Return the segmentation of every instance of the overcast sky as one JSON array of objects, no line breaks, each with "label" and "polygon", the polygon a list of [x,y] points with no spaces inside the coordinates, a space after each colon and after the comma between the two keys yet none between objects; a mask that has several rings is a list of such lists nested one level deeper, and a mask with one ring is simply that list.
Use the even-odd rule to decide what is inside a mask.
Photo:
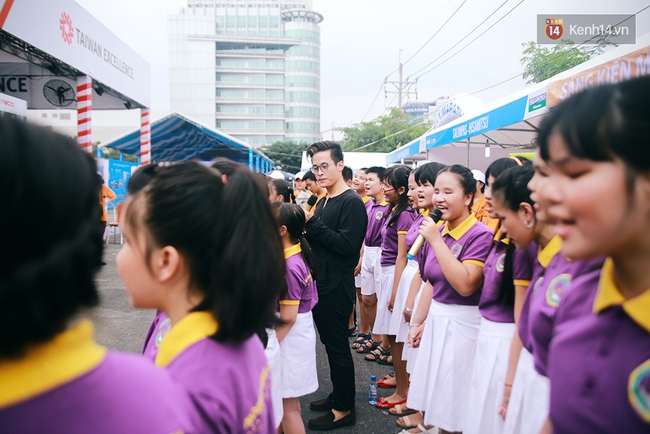
[{"label": "overcast sky", "polygon": [[[404,66],[404,79],[419,76],[417,86],[417,101],[431,101],[439,97],[476,92],[520,74],[523,70],[520,60],[523,49],[522,43],[536,39],[536,14],[616,13],[632,14],[649,5],[649,0],[610,0],[598,2],[591,0],[427,0],[313,0],[313,8],[324,16],[321,26],[321,130],[346,126],[381,115],[388,105],[398,105],[391,95],[380,91],[375,103],[371,105],[385,78],[396,81],[400,55]],[[167,58],[167,15],[176,13],[186,4],[186,0],[75,0],[149,62],[152,70],[152,109],[169,109]],[[484,104],[525,87],[524,79],[518,78],[475,94]],[[637,36],[650,32],[650,8],[637,17]],[[431,72],[423,73],[462,48],[504,16],[496,25],[451,59]],[[462,39],[499,7],[498,11],[466,39],[430,67],[425,67]],[[415,93],[410,93],[410,102],[416,102]]]}]

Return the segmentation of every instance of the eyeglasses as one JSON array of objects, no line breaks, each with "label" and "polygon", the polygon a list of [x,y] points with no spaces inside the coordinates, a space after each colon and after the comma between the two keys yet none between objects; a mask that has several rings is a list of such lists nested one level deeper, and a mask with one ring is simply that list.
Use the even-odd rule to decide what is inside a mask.
[{"label": "eyeglasses", "polygon": [[319,165],[313,165],[311,169],[311,171],[315,174],[316,174],[320,171],[321,173],[325,173],[328,169],[330,164],[326,162],[323,163]]},{"label": "eyeglasses", "polygon": [[390,191],[395,189],[391,186],[387,184],[381,184],[381,189],[382,187],[383,191]]}]

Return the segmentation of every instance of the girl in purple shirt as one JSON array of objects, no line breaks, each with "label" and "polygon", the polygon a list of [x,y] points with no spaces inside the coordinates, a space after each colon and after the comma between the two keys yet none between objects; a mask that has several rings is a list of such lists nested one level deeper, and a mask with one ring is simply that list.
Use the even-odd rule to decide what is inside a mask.
[{"label": "girl in purple shirt", "polygon": [[162,166],[149,165],[139,169],[130,180],[122,227],[126,242],[115,259],[133,307],[160,309],[170,319],[171,327],[158,346],[154,364],[165,369],[189,393],[200,416],[199,432],[244,432],[273,433],[276,427],[271,400],[271,384],[269,368],[261,341],[255,333],[275,320],[275,309],[284,280],[285,266],[280,239],[264,186],[244,166],[229,175],[225,184],[219,172],[191,161]]},{"label": "girl in purple shirt", "polygon": [[650,231],[650,154],[648,150],[650,131],[650,77],[645,76],[616,84],[599,86],[578,93],[553,109],[542,122],[538,137],[539,155],[554,171],[544,179],[544,188],[539,190],[539,205],[556,224],[556,232],[562,239],[562,253],[573,258],[596,258],[601,255],[608,256],[602,270],[584,274],[573,282],[574,287],[560,305],[549,353],[548,374],[551,383],[549,420],[545,432],[566,433],[650,433],[650,288]]},{"label": "girl in purple shirt", "polygon": [[304,433],[305,429],[301,414],[299,397],[312,393],[318,389],[318,383],[316,365],[316,333],[313,325],[312,308],[318,303],[318,295],[315,280],[317,278],[314,259],[308,243],[303,236],[305,217],[303,209],[299,205],[277,202],[272,205],[282,240],[286,265],[286,277],[287,293],[279,302],[279,313],[282,324],[276,325],[275,332],[280,345],[282,381],[282,392],[284,415],[282,419],[282,430],[288,434]]},{"label": "girl in purple shirt", "polygon": [[397,334],[399,323],[395,322],[391,328],[391,320],[393,315],[398,315],[400,320],[405,296],[404,292],[397,294],[399,281],[406,266],[407,260],[407,250],[405,240],[406,234],[417,214],[409,204],[407,194],[410,169],[405,166],[394,166],[385,171],[382,178],[383,191],[385,199],[391,204],[391,211],[382,230],[382,245],[380,262],[382,267],[381,290],[378,295],[377,316],[375,320],[375,330],[379,333],[386,334],[390,345],[393,360],[389,361],[390,353],[385,353],[378,358],[380,363],[390,364],[394,366],[397,387],[394,393],[386,398],[380,398],[376,405],[379,408],[391,408],[396,405],[405,403],[408,390],[408,377],[402,355],[403,342],[398,343],[395,338]]},{"label": "girl in purple shirt", "polygon": [[[0,432],[7,434],[39,433],[68,434],[94,433],[161,434],[201,432],[193,427],[192,418],[196,413],[186,392],[176,384],[168,374],[140,357],[108,350],[93,341],[93,324],[88,319],[79,319],[83,310],[95,306],[100,300],[94,281],[102,259],[102,210],[97,201],[101,186],[95,163],[73,140],[7,117],[0,117],[0,178],[6,187],[0,219],[4,231],[0,253],[0,422]],[[43,216],[47,214],[47,224],[43,224]]]},{"label": "girl in purple shirt", "polygon": [[412,375],[412,384],[407,404],[413,409],[412,401],[419,398],[418,406],[425,411],[424,422],[447,432],[463,431],[467,401],[467,377],[480,321],[478,303],[483,277],[482,269],[492,244],[493,232],[471,215],[471,206],[476,188],[476,183],[470,170],[463,166],[453,165],[438,174],[434,189],[436,206],[442,213],[442,219],[446,223],[438,227],[430,217],[423,221],[420,231],[426,241],[422,255],[424,263],[422,277],[426,284],[422,291],[422,296],[412,319],[409,343],[414,346],[422,345]]},{"label": "girl in purple shirt", "polygon": [[[468,413],[468,420],[464,434],[476,434],[487,432],[502,433],[504,420],[498,414],[499,407],[502,403],[511,344],[516,331],[515,321],[519,316],[526,289],[530,283],[535,253],[534,248],[518,249],[502,231],[498,230],[484,267],[484,281],[479,306],[481,321],[474,357],[470,383]],[[510,158],[502,158],[492,163],[486,172],[487,182],[485,193],[489,217],[499,219],[492,206],[493,198],[492,188],[495,184],[495,177],[498,177],[499,183],[510,186],[525,185],[531,176],[527,178],[519,171],[504,170],[510,167],[516,167],[518,162]],[[515,352],[518,359],[520,347]],[[532,167],[528,171],[532,176]],[[496,191],[500,196],[503,191]]]}]

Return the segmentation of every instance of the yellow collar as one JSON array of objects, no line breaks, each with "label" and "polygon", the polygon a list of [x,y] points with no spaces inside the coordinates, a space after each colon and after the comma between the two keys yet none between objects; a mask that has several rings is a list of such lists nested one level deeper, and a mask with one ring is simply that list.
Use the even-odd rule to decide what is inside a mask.
[{"label": "yellow collar", "polygon": [[421,215],[425,217],[425,218],[430,216],[431,212],[429,209],[422,209],[420,213],[421,213]]},{"label": "yellow collar", "polygon": [[299,243],[291,247],[284,249],[284,256],[285,260],[294,255],[301,253],[301,244]]},{"label": "yellow collar", "polygon": [[539,249],[537,257],[538,262],[545,268],[547,268],[550,262],[560,251],[562,246],[562,242],[559,236],[555,235],[543,249]]},{"label": "yellow collar", "polygon": [[641,327],[650,333],[650,290],[647,290],[635,297],[630,299],[625,299],[617,287],[614,281],[614,265],[611,258],[607,258],[602,268],[598,291],[594,302],[593,309],[594,313],[599,313],[612,306],[621,305],[626,313]]},{"label": "yellow collar", "polygon": [[371,199],[372,197],[372,202],[373,202],[372,206],[384,206],[388,205],[388,203],[385,199],[385,198],[383,199],[379,202],[375,201],[374,197],[373,196],[369,196]]},{"label": "yellow collar", "polygon": [[213,335],[218,331],[218,324],[210,312],[201,311],[199,312],[192,312],[172,327],[167,335],[160,345],[155,361],[156,366],[166,367],[181,353],[188,347],[197,342]]},{"label": "yellow collar", "polygon": [[442,236],[449,234],[453,239],[457,241],[468,231],[472,228],[477,221],[474,215],[470,214],[468,217],[455,228],[453,230],[449,230],[449,223],[445,222],[444,228],[442,232]]},{"label": "yellow collar", "polygon": [[367,196],[363,196],[362,199],[362,200],[364,204],[370,200],[371,198],[372,197],[365,195]]},{"label": "yellow collar", "polygon": [[15,360],[7,360],[0,362],[0,408],[15,404],[63,385],[83,375],[98,366],[104,359],[107,352],[106,348],[97,344],[93,340],[93,324],[88,320],[82,320],[73,327],[59,334],[46,343],[34,346],[28,350],[25,356]]}]

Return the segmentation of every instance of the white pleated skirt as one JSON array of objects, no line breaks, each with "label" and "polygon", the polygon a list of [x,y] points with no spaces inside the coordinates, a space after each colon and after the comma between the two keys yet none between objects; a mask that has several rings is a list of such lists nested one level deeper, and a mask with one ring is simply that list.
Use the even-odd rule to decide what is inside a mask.
[{"label": "white pleated skirt", "polygon": [[375,334],[388,334],[392,313],[388,308],[388,303],[392,294],[392,285],[393,283],[395,266],[391,266],[387,267],[381,267],[381,283],[380,288],[377,294],[377,309],[374,327],[373,326],[372,333]]},{"label": "white pleated skirt", "polygon": [[268,342],[264,352],[268,361],[271,375],[271,395],[276,427],[280,426],[283,416],[282,391],[282,376],[281,359],[280,346],[275,333],[275,329],[266,329],[268,336]]},{"label": "white pleated skirt", "polygon": [[516,371],[503,430],[503,434],[536,434],[540,432],[548,416],[550,391],[548,378],[535,371],[533,355],[523,347],[520,355]]},{"label": "white pleated skirt", "polygon": [[[406,361],[406,369],[409,374],[412,374],[418,354],[420,350],[420,347],[414,348],[410,347],[407,343],[404,347],[402,354],[402,359]],[[414,303],[414,310],[411,321],[413,321],[413,315],[419,303],[422,294],[422,290],[425,285],[423,281],[415,298]]]},{"label": "white pleated skirt", "polygon": [[316,335],[313,323],[312,311],[299,313],[293,326],[280,344],[282,372],[282,398],[291,398],[300,397],[312,393],[318,389],[318,385],[316,361]]},{"label": "white pleated skirt", "polygon": [[411,384],[407,404],[409,408],[425,411],[424,424],[430,424],[447,431],[458,432],[463,431],[467,404],[468,379],[481,317],[477,306],[447,305],[432,300],[423,335],[419,352],[411,378]]},{"label": "white pleated skirt", "polygon": [[403,272],[398,285],[394,306],[390,321],[388,334],[396,337],[396,342],[406,342],[408,338],[409,324],[405,322],[403,312],[413,276],[418,272],[418,263],[413,260],[409,260]]},{"label": "white pleated skirt", "polygon": [[511,344],[513,335],[516,331],[515,323],[500,323],[481,318],[480,325],[470,377],[470,381],[468,389],[468,403],[463,434],[482,434],[486,433],[501,434],[503,430],[504,420],[497,412],[499,407],[503,400],[503,392]]}]

